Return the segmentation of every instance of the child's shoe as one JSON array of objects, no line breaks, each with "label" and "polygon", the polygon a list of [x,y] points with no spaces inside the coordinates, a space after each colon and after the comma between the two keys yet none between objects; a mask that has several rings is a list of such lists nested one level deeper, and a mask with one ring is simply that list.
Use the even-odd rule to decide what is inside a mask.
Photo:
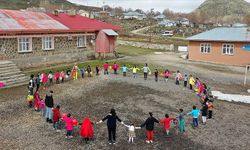
[{"label": "child's shoe", "polygon": [[73,136],[69,136],[69,138],[73,138]]},{"label": "child's shoe", "polygon": [[146,140],[146,143],[150,143],[150,141]]},{"label": "child's shoe", "polygon": [[61,130],[57,129],[56,132],[61,132]]},{"label": "child's shoe", "polygon": [[152,139],[150,142],[151,143],[153,143]]}]

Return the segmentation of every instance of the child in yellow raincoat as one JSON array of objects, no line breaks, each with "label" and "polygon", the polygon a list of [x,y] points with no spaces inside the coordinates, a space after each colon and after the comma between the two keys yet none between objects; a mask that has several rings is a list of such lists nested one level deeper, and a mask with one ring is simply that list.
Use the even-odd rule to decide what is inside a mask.
[{"label": "child in yellow raincoat", "polygon": [[189,80],[189,85],[191,90],[193,90],[193,88],[195,84],[195,80],[192,75],[190,75]]}]

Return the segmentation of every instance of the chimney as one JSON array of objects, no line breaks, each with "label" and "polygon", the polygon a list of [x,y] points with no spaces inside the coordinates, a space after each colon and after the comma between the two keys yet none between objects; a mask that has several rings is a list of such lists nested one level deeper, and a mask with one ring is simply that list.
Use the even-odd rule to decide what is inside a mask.
[{"label": "chimney", "polygon": [[53,14],[56,16],[58,16],[59,15],[59,11],[58,10],[54,10]]}]

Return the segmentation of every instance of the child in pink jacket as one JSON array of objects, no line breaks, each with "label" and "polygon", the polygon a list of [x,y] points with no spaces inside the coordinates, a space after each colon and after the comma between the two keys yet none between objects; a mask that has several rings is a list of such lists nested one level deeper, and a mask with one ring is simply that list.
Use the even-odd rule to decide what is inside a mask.
[{"label": "child in pink jacket", "polygon": [[66,116],[68,117],[63,118],[64,123],[65,121],[66,127],[66,131],[67,129],[66,136],[65,138],[73,138],[72,134],[74,126],[73,128],[73,118],[72,118],[70,113]]}]

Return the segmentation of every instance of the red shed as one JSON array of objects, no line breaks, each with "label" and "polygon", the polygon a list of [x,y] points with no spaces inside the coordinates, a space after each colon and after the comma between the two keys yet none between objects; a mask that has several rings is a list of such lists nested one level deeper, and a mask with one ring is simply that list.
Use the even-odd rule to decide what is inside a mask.
[{"label": "red shed", "polygon": [[104,30],[100,30],[97,35],[96,40],[96,47],[95,51],[99,53],[112,53],[114,51],[115,47],[116,36],[118,36],[118,34],[114,31],[111,29],[102,29]]}]

